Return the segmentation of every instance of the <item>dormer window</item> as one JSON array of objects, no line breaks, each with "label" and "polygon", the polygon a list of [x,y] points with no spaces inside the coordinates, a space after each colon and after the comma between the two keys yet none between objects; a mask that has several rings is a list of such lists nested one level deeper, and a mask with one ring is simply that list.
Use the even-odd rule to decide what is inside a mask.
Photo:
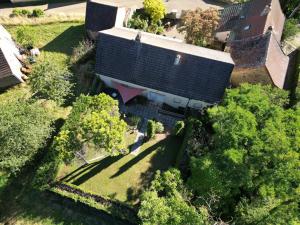
[{"label": "dormer window", "polygon": [[250,27],[252,26],[248,25],[246,26],[245,26],[243,30],[245,31],[250,30]]}]

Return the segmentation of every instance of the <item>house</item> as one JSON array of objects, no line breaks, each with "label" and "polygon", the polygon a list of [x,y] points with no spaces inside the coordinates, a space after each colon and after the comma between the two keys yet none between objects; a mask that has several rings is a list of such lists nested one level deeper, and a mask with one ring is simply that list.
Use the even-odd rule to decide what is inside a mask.
[{"label": "house", "polygon": [[12,39],[10,34],[6,31],[4,27],[0,25],[0,89],[2,89],[24,82],[22,78],[23,74],[22,75],[21,71],[22,66],[18,58],[20,55],[19,51]]},{"label": "house", "polygon": [[96,40],[97,38],[98,31],[109,29],[115,27],[123,27],[124,23],[131,17],[134,10],[132,7],[128,7],[122,4],[111,2],[100,1],[94,0],[88,0],[87,3],[86,9],[85,28],[88,35],[92,40]]},{"label": "house", "polygon": [[186,44],[180,40],[138,31],[133,29],[115,27],[110,29],[99,32],[97,44],[96,69],[97,76],[108,86],[117,89],[122,97],[124,103],[138,95],[142,95],[155,102],[160,103],[164,103],[176,108],[183,107],[188,107],[197,109],[220,102],[223,96],[225,90],[229,85],[230,76],[234,66],[233,61],[229,53],[209,49]]},{"label": "house", "polygon": [[280,88],[284,88],[289,62],[289,57],[284,54],[281,48],[280,43],[284,25],[285,17],[281,9],[279,0],[253,0],[245,3],[232,5],[226,8],[222,11],[219,27],[216,34],[216,39],[221,43],[225,44],[225,51],[230,53],[235,63],[235,67],[231,77],[231,85],[236,86],[244,82],[253,83],[272,84]]}]

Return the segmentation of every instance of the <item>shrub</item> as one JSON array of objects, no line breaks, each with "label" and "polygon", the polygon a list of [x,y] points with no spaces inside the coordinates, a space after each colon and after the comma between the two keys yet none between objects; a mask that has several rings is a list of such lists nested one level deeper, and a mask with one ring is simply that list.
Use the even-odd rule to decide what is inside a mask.
[{"label": "shrub", "polygon": [[33,13],[29,10],[25,9],[20,9],[16,8],[15,10],[14,8],[11,15],[14,16],[29,16]]},{"label": "shrub", "polygon": [[44,16],[44,11],[43,10],[38,8],[39,9],[34,9],[32,12],[31,16],[34,17],[40,17]]},{"label": "shrub", "polygon": [[70,61],[71,65],[72,64],[78,63],[86,60],[90,54],[91,53],[92,53],[95,46],[92,42],[86,39],[86,40],[81,41],[78,45],[78,46],[73,49],[73,51]]},{"label": "shrub", "polygon": [[290,19],[286,20],[283,33],[283,39],[286,39],[295,35],[299,32],[300,32],[300,30],[298,26],[298,20],[296,19]]},{"label": "shrub", "polygon": [[29,79],[32,92],[36,94],[36,96],[50,100],[52,100],[59,104],[63,104],[68,97],[72,96],[73,81],[72,83],[73,74],[68,71],[67,69],[63,69],[59,68],[59,66],[46,61],[36,66],[35,66]]},{"label": "shrub", "polygon": [[164,127],[162,123],[158,122],[156,122],[155,125],[155,133],[163,133],[164,131]]},{"label": "shrub", "polygon": [[30,27],[26,26],[22,26],[18,28],[16,34],[16,39],[19,44],[26,48],[28,48],[33,47],[34,43],[31,34],[32,36],[32,32],[33,33]]},{"label": "shrub", "polygon": [[155,121],[151,120],[149,120],[147,126],[147,135],[148,139],[150,139],[154,137],[156,132],[155,129],[156,131]]},{"label": "shrub", "polygon": [[130,125],[136,127],[137,127],[141,120],[141,118],[137,116],[132,116],[128,119],[130,120]]},{"label": "shrub", "polygon": [[135,16],[134,16],[128,21],[127,26],[129,28],[130,28],[146,31],[148,27],[148,22],[150,22],[146,19],[141,18],[141,16],[139,15]]},{"label": "shrub", "polygon": [[160,25],[162,23],[160,22],[157,24],[152,24],[148,26],[147,31],[147,32],[157,34],[162,34],[164,31],[164,27]]},{"label": "shrub", "polygon": [[173,135],[178,136],[182,136],[184,132],[185,125],[184,121],[177,121],[174,127],[173,131]]}]

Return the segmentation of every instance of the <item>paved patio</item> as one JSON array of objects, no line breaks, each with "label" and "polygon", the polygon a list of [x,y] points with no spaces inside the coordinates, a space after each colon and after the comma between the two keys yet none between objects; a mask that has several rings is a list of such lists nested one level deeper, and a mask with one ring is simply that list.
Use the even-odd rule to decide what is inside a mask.
[{"label": "paved patio", "polygon": [[125,114],[129,113],[138,116],[147,120],[152,119],[154,119],[164,124],[167,128],[172,129],[177,121],[181,119],[169,115],[163,114],[159,112],[161,108],[160,106],[155,104],[151,102],[148,102],[148,103],[144,105],[138,104],[125,105],[122,103],[120,103],[120,111]]}]

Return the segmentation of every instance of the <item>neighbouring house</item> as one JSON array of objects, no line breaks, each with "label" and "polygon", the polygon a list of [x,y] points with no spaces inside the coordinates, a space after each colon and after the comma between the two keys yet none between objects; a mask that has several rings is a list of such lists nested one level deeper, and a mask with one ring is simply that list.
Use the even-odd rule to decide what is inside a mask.
[{"label": "neighbouring house", "polygon": [[19,51],[11,37],[11,35],[6,31],[4,27],[0,25],[0,89],[4,89],[17,84],[24,82],[22,78],[23,76],[22,72],[21,71],[22,65],[18,59],[20,55]]},{"label": "neighbouring house", "polygon": [[279,0],[254,0],[241,4],[235,4],[224,9],[221,14],[220,24],[216,34],[216,38],[220,43],[224,43],[226,51],[230,53],[235,63],[235,68],[231,77],[231,85],[236,86],[244,82],[253,83],[272,84],[280,88],[284,88],[289,62],[289,57],[284,54],[280,45],[281,38],[285,21],[285,17],[281,9]]},{"label": "neighbouring house", "polygon": [[234,67],[233,61],[229,53],[209,49],[186,44],[180,40],[138,31],[133,29],[116,27],[99,32],[97,44],[96,69],[96,74],[107,86],[112,87],[118,90],[122,98],[124,103],[138,95],[146,96],[148,99],[158,103],[164,103],[176,108],[183,107],[188,107],[197,109],[220,102],[223,96],[225,90],[229,85],[231,73]]},{"label": "neighbouring house", "polygon": [[86,12],[85,27],[88,35],[91,39],[96,40],[97,38],[98,31],[109,29],[115,27],[123,27],[124,23],[131,17],[134,11],[134,7],[128,7],[122,4],[118,3],[93,0],[87,0]]}]

